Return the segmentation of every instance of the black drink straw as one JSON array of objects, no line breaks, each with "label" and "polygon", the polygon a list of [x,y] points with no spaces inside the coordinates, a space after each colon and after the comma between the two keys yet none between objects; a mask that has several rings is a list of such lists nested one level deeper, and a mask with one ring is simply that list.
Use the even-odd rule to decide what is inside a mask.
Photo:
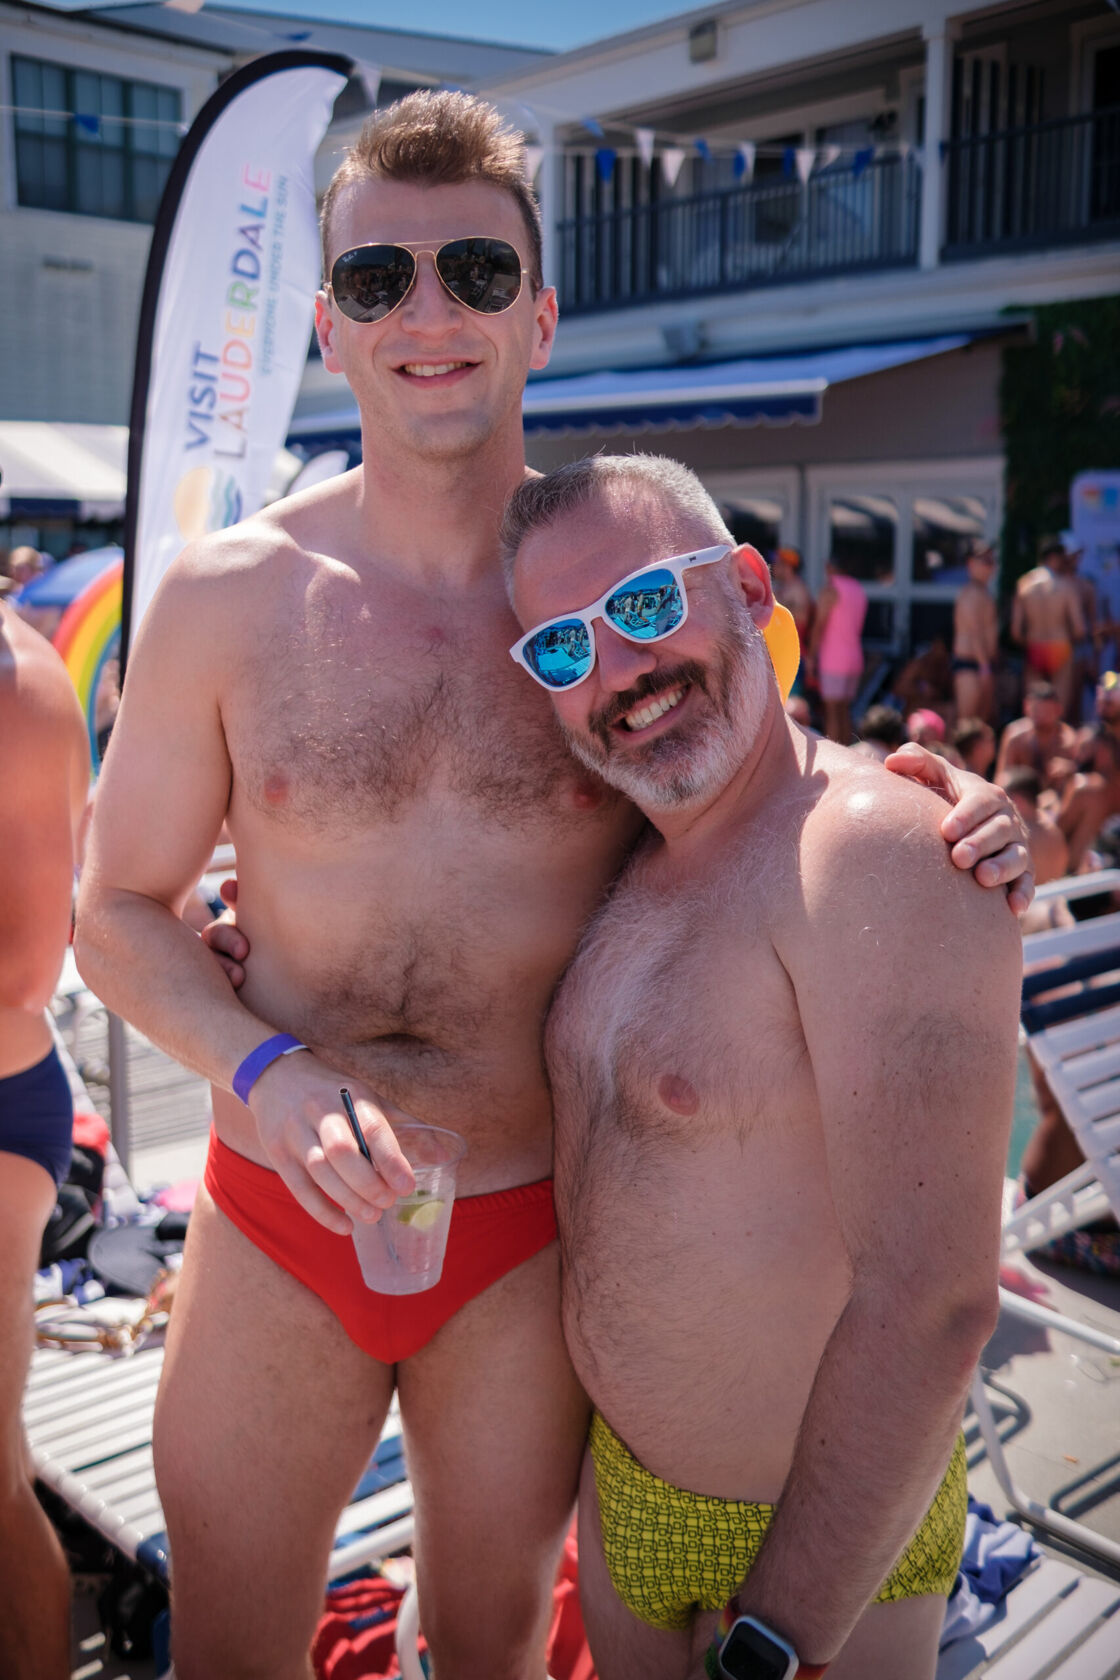
[{"label": "black drink straw", "polygon": [[363,1157],[372,1165],[372,1158],[358,1120],[350,1093],[347,1088],[340,1088],[340,1094],[353,1135]]}]

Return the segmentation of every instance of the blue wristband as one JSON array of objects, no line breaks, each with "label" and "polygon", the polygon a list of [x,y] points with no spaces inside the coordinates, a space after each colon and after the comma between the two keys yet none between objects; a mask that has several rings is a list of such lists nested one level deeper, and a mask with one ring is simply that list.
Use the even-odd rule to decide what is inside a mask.
[{"label": "blue wristband", "polygon": [[289,1033],[279,1033],[265,1040],[246,1056],[235,1071],[232,1082],[232,1088],[237,1097],[247,1106],[252,1087],[267,1068],[280,1057],[299,1051],[308,1050],[307,1046]]}]

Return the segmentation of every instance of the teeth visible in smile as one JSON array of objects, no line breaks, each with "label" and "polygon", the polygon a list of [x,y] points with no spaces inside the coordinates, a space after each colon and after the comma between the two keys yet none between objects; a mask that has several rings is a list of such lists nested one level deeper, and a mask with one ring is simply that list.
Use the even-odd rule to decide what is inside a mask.
[{"label": "teeth visible in smile", "polygon": [[635,731],[648,727],[651,723],[677,705],[684,695],[684,688],[676,688],[662,694],[627,713],[622,721],[628,729]]},{"label": "teeth visible in smile", "polygon": [[435,365],[425,364],[404,364],[402,371],[409,375],[425,378],[441,375],[469,366],[468,362],[461,361]]}]

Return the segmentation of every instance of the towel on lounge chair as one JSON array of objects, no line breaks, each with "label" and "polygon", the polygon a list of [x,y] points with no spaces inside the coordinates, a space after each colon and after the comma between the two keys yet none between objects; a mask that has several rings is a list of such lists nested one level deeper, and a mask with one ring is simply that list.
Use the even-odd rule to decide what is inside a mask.
[{"label": "towel on lounge chair", "polygon": [[[374,1572],[342,1583],[328,1591],[325,1615],[320,1622],[311,1651],[316,1680],[399,1680],[400,1670],[395,1650],[396,1623],[404,1590]],[[574,1523],[567,1540],[554,1593],[553,1619],[548,1642],[548,1672],[558,1680],[596,1680],[584,1632],[578,1597],[578,1567]],[[421,1634],[419,1652],[427,1651]]]},{"label": "towel on lounge chair", "polygon": [[1010,1522],[997,1520],[990,1507],[977,1501],[970,1494],[961,1568],[952,1594],[948,1602],[941,1640],[942,1649],[954,1641],[975,1633],[995,1619],[1000,1601],[1022,1576],[1039,1553],[1036,1543],[1026,1532]]}]

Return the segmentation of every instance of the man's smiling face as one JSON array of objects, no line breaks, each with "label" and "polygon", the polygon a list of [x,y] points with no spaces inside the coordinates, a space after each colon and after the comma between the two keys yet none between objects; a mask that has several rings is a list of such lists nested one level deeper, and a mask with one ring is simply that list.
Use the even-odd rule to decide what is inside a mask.
[{"label": "man's smiling face", "polygon": [[400,243],[418,251],[417,277],[404,301],[384,319],[371,324],[354,323],[341,313],[328,290],[317,298],[317,325],[326,369],[346,374],[367,422],[389,426],[421,455],[437,458],[468,454],[483,446],[503,425],[520,427],[520,400],[528,370],[546,366],[556,323],[555,295],[549,287],[535,294],[527,274],[515,302],[500,314],[478,315],[457,302],[440,283],[430,253],[450,239],[483,234],[508,241],[526,261],[527,232],[515,199],[501,188],[485,182],[427,185],[371,178],[343,189],[334,207],[330,227],[331,262],[345,251],[370,243]]},{"label": "man's smiling face", "polygon": [[[721,791],[747,756],[776,688],[770,658],[747,596],[764,612],[771,597],[763,563],[750,551],[737,551],[726,560],[685,574],[689,614],[681,627],[661,641],[635,644],[599,618],[594,623],[596,662],[590,676],[575,688],[551,692],[556,711],[574,754],[649,812],[710,800]],[[617,483],[603,490],[592,502],[531,533],[520,546],[514,571],[514,610],[525,629],[586,607],[628,574],[667,557],[709,547],[719,536],[647,486]],[[739,579],[746,570],[747,595]]]}]

